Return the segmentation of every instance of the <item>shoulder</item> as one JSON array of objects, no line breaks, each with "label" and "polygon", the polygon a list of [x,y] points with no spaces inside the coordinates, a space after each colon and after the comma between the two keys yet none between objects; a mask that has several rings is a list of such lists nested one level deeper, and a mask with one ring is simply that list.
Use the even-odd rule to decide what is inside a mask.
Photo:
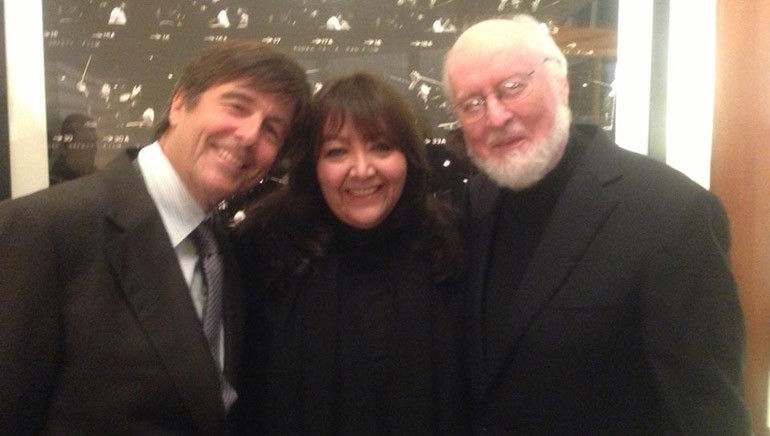
[{"label": "shoulder", "polygon": [[717,196],[679,171],[664,163],[643,155],[623,149],[602,135],[598,138],[593,138],[591,143],[586,149],[577,173],[572,182],[571,197],[588,205],[592,198],[610,199],[615,205],[615,217],[622,217],[625,222],[634,223],[639,232],[658,235],[658,240],[666,240],[668,235],[671,239],[679,240],[685,232],[707,230],[723,247],[729,245],[729,224],[725,209]]},{"label": "shoulder", "polygon": [[572,129],[576,140],[588,142],[577,171],[594,180],[601,189],[616,193],[619,199],[645,207],[659,205],[666,209],[709,198],[716,200],[713,194],[681,172],[665,163],[635,152],[624,149],[613,142],[600,131],[586,126],[578,126]]},{"label": "shoulder", "polygon": [[61,183],[25,196],[0,202],[0,226],[7,227],[12,221],[16,227],[27,225],[37,233],[43,228],[57,229],[62,233],[68,233],[82,229],[95,230],[92,226],[108,214],[119,215],[129,210],[135,211],[152,206],[149,196],[143,188],[141,178],[128,161],[124,163],[111,164],[106,168],[84,177]]},{"label": "shoulder", "polygon": [[101,184],[97,181],[95,176],[91,175],[83,178],[65,182],[15,199],[0,202],[0,220],[13,216],[34,217],[36,221],[59,220],[83,214],[94,209],[101,203],[100,199],[102,191]]}]

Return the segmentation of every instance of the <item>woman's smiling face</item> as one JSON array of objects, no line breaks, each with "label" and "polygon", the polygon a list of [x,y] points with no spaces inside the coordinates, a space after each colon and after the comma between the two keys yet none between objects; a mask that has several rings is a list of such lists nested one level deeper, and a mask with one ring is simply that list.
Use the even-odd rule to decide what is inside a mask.
[{"label": "woman's smiling face", "polygon": [[332,213],[342,222],[352,227],[360,229],[371,229],[381,224],[394,209],[403,191],[407,175],[407,159],[403,152],[384,138],[364,139],[348,117],[342,127],[333,135],[325,135],[319,149],[316,167],[318,180],[323,197]]}]

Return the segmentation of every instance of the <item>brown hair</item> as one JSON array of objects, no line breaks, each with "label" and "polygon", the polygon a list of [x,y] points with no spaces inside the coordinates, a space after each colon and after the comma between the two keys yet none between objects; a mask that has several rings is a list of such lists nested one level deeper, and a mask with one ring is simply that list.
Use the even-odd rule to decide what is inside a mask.
[{"label": "brown hair", "polygon": [[366,139],[383,137],[407,157],[407,178],[403,192],[395,208],[381,225],[400,232],[406,244],[429,261],[435,283],[457,278],[464,267],[462,243],[457,227],[457,215],[428,193],[429,164],[427,160],[424,139],[414,112],[405,99],[390,85],[374,73],[359,72],[330,79],[313,98],[314,115],[312,143],[296,148],[290,157],[289,184],[247,208],[246,219],[238,230],[242,244],[260,252],[254,258],[265,259],[253,265],[270,287],[284,290],[290,283],[307,275],[328,256],[335,241],[335,219],[323,199],[317,177],[318,150],[325,134],[335,134],[349,118],[355,129]]},{"label": "brown hair", "polygon": [[[230,40],[209,45],[196,53],[181,70],[179,78],[173,90],[172,97],[182,92],[187,107],[194,107],[203,93],[213,86],[237,80],[246,79],[251,87],[256,91],[283,96],[294,105],[294,122],[304,122],[309,112],[310,89],[304,69],[292,58],[273,47],[256,41],[248,41]],[[161,137],[169,127],[168,109],[156,126],[155,135],[156,139]]]},{"label": "brown hair", "polygon": [[306,149],[294,160],[295,166],[291,172],[290,183],[298,190],[320,195],[316,171],[316,165],[318,150],[325,136],[333,136],[342,129],[346,121],[349,117],[354,127],[366,140],[382,137],[405,154],[407,162],[407,177],[403,193],[393,213],[396,217],[413,208],[427,193],[430,168],[425,152],[424,135],[418,125],[418,119],[412,108],[402,96],[392,87],[375,74],[363,71],[334,78],[327,82],[313,98],[314,108],[318,117],[313,140],[314,148],[312,152]]}]

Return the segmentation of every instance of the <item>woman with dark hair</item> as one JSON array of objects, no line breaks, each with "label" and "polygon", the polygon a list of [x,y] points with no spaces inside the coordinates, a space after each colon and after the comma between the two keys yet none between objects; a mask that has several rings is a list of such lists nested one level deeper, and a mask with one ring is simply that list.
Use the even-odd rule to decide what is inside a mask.
[{"label": "woman with dark hair", "polygon": [[428,193],[428,166],[422,136],[416,124],[417,118],[397,91],[373,74],[361,72],[329,80],[314,98],[316,117],[313,145],[290,155],[289,184],[252,205],[236,231],[247,282],[254,287],[250,301],[245,366],[248,388],[241,397],[244,421],[268,434],[401,435],[462,434],[465,412],[458,309],[461,297],[455,284],[463,269],[463,250],[454,215]]}]

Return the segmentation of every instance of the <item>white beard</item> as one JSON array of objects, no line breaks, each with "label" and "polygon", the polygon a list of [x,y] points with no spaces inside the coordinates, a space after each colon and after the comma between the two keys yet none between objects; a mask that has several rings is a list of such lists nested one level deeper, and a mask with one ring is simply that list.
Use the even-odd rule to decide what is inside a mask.
[{"label": "white beard", "polygon": [[468,155],[477,167],[500,186],[517,191],[526,189],[534,185],[545,177],[556,165],[561,158],[569,138],[569,129],[571,121],[571,110],[565,105],[557,110],[553,128],[548,136],[535,142],[525,150],[514,149],[500,158],[479,158],[468,146]]}]

